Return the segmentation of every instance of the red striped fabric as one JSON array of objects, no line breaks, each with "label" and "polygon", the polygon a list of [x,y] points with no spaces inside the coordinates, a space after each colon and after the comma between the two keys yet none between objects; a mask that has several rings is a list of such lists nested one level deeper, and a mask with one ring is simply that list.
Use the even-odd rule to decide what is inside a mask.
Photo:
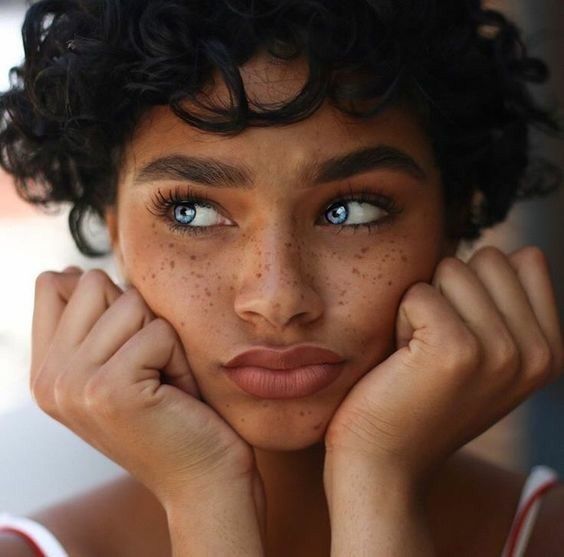
[{"label": "red striped fabric", "polygon": [[37,557],[48,557],[41,549],[36,543],[34,539],[24,532],[23,532],[18,529],[5,526],[7,527],[0,527],[0,533],[5,532],[13,533],[20,537],[26,541]]},{"label": "red striped fabric", "polygon": [[515,557],[517,545],[528,514],[535,502],[539,500],[544,494],[559,483],[558,479],[553,479],[541,484],[538,488],[533,491],[520,510],[516,518],[513,528],[509,537],[508,557]]}]

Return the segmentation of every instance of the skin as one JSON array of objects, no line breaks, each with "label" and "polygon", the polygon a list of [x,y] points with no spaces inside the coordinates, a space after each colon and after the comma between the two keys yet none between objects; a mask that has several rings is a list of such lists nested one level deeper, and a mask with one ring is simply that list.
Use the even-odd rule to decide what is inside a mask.
[{"label": "skin", "polygon": [[[122,277],[133,287],[124,293],[99,271],[46,273],[37,282],[32,358],[32,391],[43,409],[138,476],[166,507],[176,550],[210,550],[209,543],[224,543],[213,534],[219,528],[247,554],[259,553],[257,521],[265,517],[257,476],[249,475],[247,452],[250,446],[268,503],[266,554],[329,554],[361,554],[377,546],[387,554],[415,555],[434,554],[421,493],[448,455],[486,429],[556,375],[562,367],[562,338],[546,261],[541,251],[526,247],[508,257],[493,248],[478,251],[466,265],[453,257],[457,242],[446,241],[445,222],[452,210],[444,207],[442,186],[429,141],[415,115],[405,106],[391,107],[370,122],[352,122],[325,103],[310,119],[289,126],[248,130],[231,139],[190,129],[161,106],[144,116],[127,148],[120,175],[116,205],[105,214]],[[325,345],[346,358],[341,376],[325,390],[302,399],[265,401],[240,392],[220,368],[232,356],[253,345],[286,345],[310,341]],[[166,219],[149,210],[158,188],[165,197],[180,180],[135,180],[142,167],[159,156],[182,155],[213,158],[244,167],[255,177],[253,190],[191,185],[191,192],[213,204],[218,225],[195,237],[173,231]],[[422,170],[417,176],[394,166],[315,186],[304,165],[379,144],[403,150]],[[259,56],[242,69],[248,95],[263,102],[286,100],[302,86],[305,68],[298,62],[281,66]],[[324,219],[327,209],[346,194],[371,192],[393,199],[397,208],[391,213],[354,201],[362,222],[380,220],[371,231],[339,228]],[[206,94],[225,102],[227,93],[218,80]],[[201,524],[199,541],[185,526]],[[199,492],[200,507],[185,504]],[[172,385],[161,383],[160,372],[172,380]],[[201,504],[211,500],[207,516]]]},{"label": "skin", "polygon": [[[353,122],[325,103],[319,111],[304,121],[284,127],[251,128],[232,139],[204,133],[185,125],[165,107],[153,108],[140,123],[127,150],[118,189],[117,205],[106,216],[116,258],[124,278],[138,289],[153,312],[169,321],[179,334],[204,400],[253,446],[268,500],[268,524],[282,524],[296,532],[318,532],[320,538],[329,539],[327,505],[323,487],[324,431],[343,398],[362,376],[392,353],[394,346],[394,326],[400,301],[407,288],[418,281],[430,282],[439,259],[454,253],[456,246],[445,241],[441,178],[428,139],[414,115],[407,108],[393,107],[370,122]],[[134,184],[134,176],[142,166],[156,157],[178,153],[219,159],[251,168],[256,177],[253,191],[221,190],[190,183],[192,190],[212,200],[235,227],[220,228],[216,232],[195,237],[176,233],[146,209],[157,187],[165,194],[178,180]],[[250,345],[284,345],[309,341],[319,342],[347,358],[343,374],[326,389],[311,396],[293,400],[260,400],[240,391],[218,367]],[[398,147],[415,159],[427,176],[421,181],[400,170],[381,169],[306,189],[300,170],[307,161],[327,159],[364,146],[379,144]],[[340,198],[339,193],[365,189],[392,197],[403,211],[380,229],[341,230],[316,224],[330,204]],[[263,102],[279,101],[295,94],[305,78],[305,68],[297,61],[290,66],[274,65],[260,56],[241,69],[248,95]],[[224,100],[226,90],[218,84],[211,94]],[[285,534],[273,527],[268,534],[274,538]]]}]

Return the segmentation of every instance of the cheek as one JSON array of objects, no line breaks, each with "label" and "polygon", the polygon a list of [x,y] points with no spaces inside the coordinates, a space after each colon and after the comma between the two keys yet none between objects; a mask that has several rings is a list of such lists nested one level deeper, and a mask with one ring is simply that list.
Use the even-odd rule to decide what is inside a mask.
[{"label": "cheek", "polygon": [[222,299],[226,294],[225,279],[219,267],[214,265],[212,260],[200,257],[180,248],[178,242],[167,240],[143,241],[130,242],[124,251],[124,264],[130,283],[139,290],[147,304],[155,314],[167,320],[182,337],[197,338],[204,330],[206,335],[221,333],[218,323],[221,317]]},{"label": "cheek", "polygon": [[441,244],[439,240],[431,243],[428,236],[421,236],[413,232],[391,238],[380,238],[378,243],[367,243],[345,253],[332,252],[331,262],[326,266],[333,271],[326,271],[331,280],[327,285],[331,293],[327,296],[331,300],[329,312],[334,321],[342,324],[341,329],[349,344],[369,358],[378,360],[386,356],[394,348],[396,316],[402,297],[408,288],[417,282],[430,282],[441,254]]}]

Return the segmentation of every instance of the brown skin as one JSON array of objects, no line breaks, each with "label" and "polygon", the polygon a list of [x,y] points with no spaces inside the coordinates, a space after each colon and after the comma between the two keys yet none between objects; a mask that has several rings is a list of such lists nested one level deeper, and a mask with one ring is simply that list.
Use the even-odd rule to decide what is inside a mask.
[{"label": "brown skin", "polygon": [[[60,331],[74,330],[70,325],[91,327],[111,302],[104,323],[123,334],[127,324],[137,327],[121,308],[145,316],[138,346],[151,353],[163,348],[146,322],[154,316],[161,317],[160,332],[175,348],[177,373],[187,373],[177,349],[181,344],[205,406],[160,385],[158,391],[179,403],[165,405],[173,414],[136,410],[135,419],[118,427],[124,416],[116,395],[122,397],[128,374],[148,371],[142,365],[107,365],[96,377],[68,369],[52,408],[78,433],[160,489],[169,475],[161,471],[184,463],[175,453],[182,443],[166,448],[167,430],[182,438],[192,410],[202,419],[213,409],[215,431],[222,417],[222,441],[235,441],[224,429],[225,424],[253,449],[268,501],[266,551],[269,556],[299,548],[294,554],[327,554],[331,535],[344,547],[365,538],[349,528],[371,533],[371,547],[381,547],[380,533],[393,550],[409,556],[406,545],[428,536],[420,521],[396,505],[392,522],[371,520],[376,504],[360,509],[358,501],[375,499],[356,478],[346,478],[341,463],[367,448],[385,448],[376,460],[355,461],[359,473],[371,478],[375,492],[390,485],[393,453],[419,463],[411,438],[441,430],[436,448],[426,444],[425,458],[435,465],[446,451],[479,433],[475,421],[458,421],[452,433],[440,424],[451,425],[460,398],[468,409],[487,398],[486,422],[495,423],[497,404],[506,411],[507,403],[487,390],[489,373],[522,371],[497,356],[495,366],[481,366],[468,356],[459,370],[458,348],[467,347],[470,333],[452,335],[468,325],[477,336],[489,337],[481,325],[494,322],[499,334],[504,300],[495,295],[509,286],[518,311],[510,311],[510,330],[521,343],[532,332],[548,339],[555,362],[561,361],[561,342],[548,274],[538,251],[523,251],[508,258],[490,250],[472,261],[473,274],[462,262],[438,263],[455,252],[457,243],[446,241],[442,184],[429,141],[414,115],[407,107],[392,107],[371,122],[352,122],[325,103],[320,111],[303,122],[279,128],[251,128],[233,139],[200,132],[181,123],[166,107],[155,108],[143,117],[127,150],[119,182],[117,203],[106,215],[116,257],[124,277],[136,288],[126,296],[96,272],[79,282],[77,273],[44,276],[40,290],[43,302],[38,307],[33,362],[43,386],[34,390],[44,402],[53,397],[54,377],[70,359],[62,331],[46,365],[40,366],[41,345],[51,341],[56,318],[45,310],[48,299],[59,305],[59,316],[76,287]],[[237,353],[254,344],[284,345],[310,341],[322,344],[340,353],[347,362],[338,380],[319,393],[298,400],[266,401],[246,395],[227,379],[220,366]],[[135,174],[153,158],[174,154],[208,157],[246,167],[255,177],[253,190],[212,188],[190,183],[192,192],[214,204],[219,225],[198,237],[175,233],[148,209],[158,187],[165,196],[179,179],[133,185]],[[302,170],[305,165],[379,143],[403,150],[423,169],[424,179],[396,169],[381,169],[314,187]],[[273,102],[294,94],[303,81],[303,65],[271,65],[260,57],[242,69],[249,97]],[[379,193],[393,199],[400,210],[392,217],[371,205],[360,205],[362,223],[381,217],[381,225],[371,230],[338,229],[323,218],[328,207],[348,193]],[[410,359],[394,353],[398,332],[403,347],[412,335],[432,349],[436,339],[446,339],[448,358],[439,353],[410,365],[434,372],[435,388],[410,391],[393,377]],[[82,392],[84,379],[100,404],[89,421],[72,403],[71,383]],[[539,359],[540,341],[528,353],[535,365],[525,366],[529,392],[547,378],[550,363]],[[88,337],[93,348],[120,340],[102,325]],[[140,452],[127,423],[146,424],[141,434],[156,457]],[[331,423],[330,448],[341,450],[325,485],[327,431]],[[374,416],[406,434],[392,437],[380,428],[364,429]],[[96,431],[95,423],[107,415],[107,398],[96,393],[112,394],[114,418]],[[496,552],[510,520],[506,515],[492,539]],[[95,309],[89,291],[100,293],[104,285],[106,294]],[[437,515],[439,486],[435,486],[431,528]],[[238,509],[226,526],[252,513]],[[208,92],[224,100],[226,91],[219,85]],[[517,492],[512,482],[506,498],[514,505]],[[351,500],[360,519],[349,523]],[[383,396],[378,381],[384,381],[386,405],[374,402]],[[250,522],[249,539],[256,539],[256,525]],[[472,389],[448,391],[453,385],[470,385]],[[176,524],[182,534],[189,513]],[[160,365],[152,362],[152,386]],[[68,283],[67,290],[55,296],[55,288]],[[439,425],[427,421],[425,413],[430,411]],[[409,423],[413,408],[418,410],[418,419]],[[334,512],[329,529],[328,500]],[[82,310],[92,310],[87,325]],[[62,412],[58,405],[63,397],[68,403]],[[362,492],[351,491],[355,480]],[[443,367],[449,380],[440,380]],[[418,330],[432,333],[420,338]]]},{"label": "brown skin", "polygon": [[[319,531],[323,539],[329,539],[327,507],[323,486],[324,432],[341,401],[362,376],[390,354],[394,346],[394,326],[401,297],[409,286],[419,281],[429,282],[440,258],[454,253],[455,245],[445,242],[442,186],[429,141],[409,110],[394,107],[371,122],[352,122],[326,104],[318,112],[303,122],[280,128],[251,128],[233,139],[202,133],[182,123],[166,108],[154,108],[141,122],[130,145],[119,184],[117,210],[108,210],[107,219],[117,260],[124,275],[139,290],[149,307],[172,324],[185,345],[189,362],[204,399],[255,449],[258,467],[264,480],[268,504],[269,537],[284,536],[289,527],[294,533]],[[190,183],[193,192],[207,197],[235,227],[222,227],[211,233],[193,237],[174,232],[146,209],[157,187],[164,193],[180,182],[172,180],[133,185],[134,174],[151,159],[170,154],[210,157],[251,168],[256,177],[253,191],[220,190]],[[317,341],[342,355],[348,362],[341,376],[328,388],[309,397],[293,400],[259,400],[240,391],[218,367],[250,344],[288,344]],[[404,150],[422,167],[428,177],[421,181],[399,170],[382,169],[307,189],[300,172],[302,165],[382,143]],[[316,224],[330,204],[340,198],[339,193],[363,190],[391,196],[403,211],[379,230],[341,230]],[[250,96],[258,95],[264,103],[293,93],[298,82],[287,80],[284,68],[269,66],[269,83],[257,78],[262,68],[251,63],[245,70],[246,86]]]}]

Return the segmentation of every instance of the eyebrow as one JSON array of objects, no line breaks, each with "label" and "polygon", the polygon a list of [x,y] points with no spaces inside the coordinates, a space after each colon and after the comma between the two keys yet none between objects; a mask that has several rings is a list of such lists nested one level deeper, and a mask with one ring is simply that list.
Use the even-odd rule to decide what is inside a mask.
[{"label": "eyebrow", "polygon": [[[254,188],[254,175],[246,165],[238,166],[217,159],[171,154],[151,161],[142,167],[136,174],[133,180],[135,184],[140,184],[162,180],[174,180],[191,181],[205,186],[249,189]],[[421,181],[427,177],[421,166],[409,155],[400,149],[386,145],[379,145],[374,147],[366,147],[319,162],[308,163],[302,170],[301,175],[306,184],[317,185],[353,177],[355,175],[378,169],[391,169],[405,173]]]}]

